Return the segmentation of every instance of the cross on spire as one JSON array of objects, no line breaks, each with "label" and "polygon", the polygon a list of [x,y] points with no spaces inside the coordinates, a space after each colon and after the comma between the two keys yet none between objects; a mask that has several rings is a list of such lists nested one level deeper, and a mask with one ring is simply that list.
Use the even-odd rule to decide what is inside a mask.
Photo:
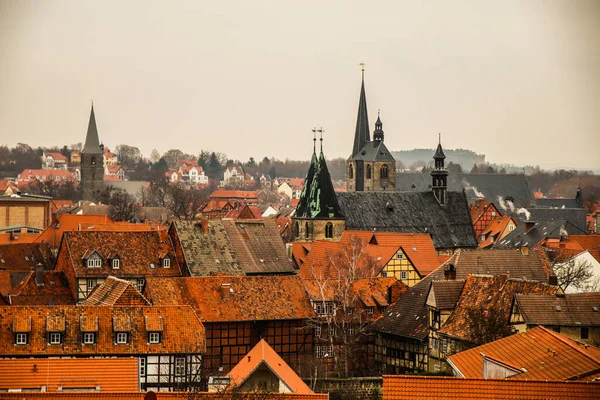
[{"label": "cross on spire", "polygon": [[364,78],[365,64],[366,63],[362,62],[358,65],[360,65],[362,74],[362,78],[364,81]]}]

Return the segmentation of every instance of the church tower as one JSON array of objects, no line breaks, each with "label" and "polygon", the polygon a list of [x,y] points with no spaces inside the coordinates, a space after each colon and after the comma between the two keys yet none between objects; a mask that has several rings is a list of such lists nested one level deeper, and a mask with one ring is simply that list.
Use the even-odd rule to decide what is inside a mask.
[{"label": "church tower", "polygon": [[93,105],[92,105],[86,139],[84,147],[81,153],[81,184],[83,191],[83,200],[98,201],[99,195],[103,188],[104,169],[103,150],[100,144],[96,124]]},{"label": "church tower", "polygon": [[294,215],[292,219],[292,235],[293,241],[310,241],[324,239],[340,240],[345,228],[345,218],[338,203],[323,152],[323,141],[322,136],[320,153],[318,159],[316,153],[316,137],[314,137],[313,153],[308,171],[304,182],[304,186]]},{"label": "church tower", "polygon": [[352,155],[347,159],[346,178],[346,186],[348,191],[394,191],[396,187],[396,162],[384,143],[384,134],[379,114],[373,134],[372,142],[370,136],[364,78],[364,64],[362,70],[362,79],[357,120],[353,146]]},{"label": "church tower", "polygon": [[441,144],[441,134],[440,136],[439,143],[436,151],[433,157],[434,159],[434,168],[431,172],[432,180],[432,188],[434,195],[439,203],[442,205],[446,204],[447,200],[447,183],[448,171],[445,167],[445,161],[444,161],[446,157],[443,151]]}]

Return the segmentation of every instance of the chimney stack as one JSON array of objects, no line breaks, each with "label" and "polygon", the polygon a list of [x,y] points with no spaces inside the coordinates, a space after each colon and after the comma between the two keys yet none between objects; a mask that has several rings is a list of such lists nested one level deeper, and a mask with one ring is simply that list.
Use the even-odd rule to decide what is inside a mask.
[{"label": "chimney stack", "polygon": [[535,221],[527,220],[526,222],[525,220],[524,231],[525,233],[529,232],[535,225],[536,224]]},{"label": "chimney stack", "polygon": [[447,280],[456,280],[456,270],[454,264],[449,264],[444,267],[444,279]]},{"label": "chimney stack", "polygon": [[228,301],[230,298],[231,288],[231,284],[227,283],[223,283],[222,285],[221,283],[221,290],[222,298],[224,301]]},{"label": "chimney stack", "polygon": [[42,286],[43,284],[43,265],[42,263],[38,263],[35,268],[35,281],[37,286]]}]

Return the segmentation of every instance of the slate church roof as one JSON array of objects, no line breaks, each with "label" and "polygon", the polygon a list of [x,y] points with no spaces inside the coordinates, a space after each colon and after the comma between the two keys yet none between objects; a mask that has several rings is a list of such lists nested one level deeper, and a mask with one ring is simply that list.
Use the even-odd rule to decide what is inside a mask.
[{"label": "slate church roof", "polygon": [[338,193],[338,200],[343,214],[347,217],[346,224],[346,230],[384,231],[391,232],[431,234],[435,248],[467,248],[478,247],[471,222],[469,209],[463,192],[448,192],[447,204],[441,206],[431,191],[425,192],[352,192]]},{"label": "slate church roof", "polygon": [[[451,173],[448,177],[448,191],[465,191],[467,199],[470,204],[480,197],[476,193],[475,189],[488,200],[497,204],[499,195],[504,199],[512,197],[514,199],[513,203],[518,207],[529,206],[533,200],[533,196],[526,179],[525,175],[515,174],[477,174]],[[398,173],[396,176],[396,186],[397,190],[406,191],[425,191],[430,190],[431,178],[429,174],[417,173]]]},{"label": "slate church roof", "polygon": [[90,117],[86,139],[84,147],[81,153],[88,154],[104,154],[100,146],[94,111],[93,104],[92,104]]},{"label": "slate church roof", "polygon": [[339,205],[338,201],[328,169],[323,151],[322,138],[321,139],[321,149],[318,160],[314,151],[306,178],[304,187],[294,216],[297,218],[324,219],[343,219],[344,217]]}]

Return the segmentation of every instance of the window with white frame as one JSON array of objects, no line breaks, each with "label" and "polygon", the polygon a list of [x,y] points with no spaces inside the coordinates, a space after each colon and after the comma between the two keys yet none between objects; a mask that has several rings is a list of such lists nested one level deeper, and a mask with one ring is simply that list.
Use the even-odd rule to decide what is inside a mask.
[{"label": "window with white frame", "polygon": [[159,344],[161,341],[160,332],[149,332],[148,335],[148,342],[151,344]]},{"label": "window with white frame", "polygon": [[316,325],[314,331],[315,337],[321,337],[322,329],[323,328],[319,325]]},{"label": "window with white frame", "polygon": [[127,344],[128,342],[128,333],[126,332],[117,332],[116,335],[116,343],[119,344]]},{"label": "window with white frame", "polygon": [[515,226],[513,225],[509,225],[509,231],[513,231],[515,228]]},{"label": "window with white frame", "polygon": [[95,279],[87,279],[86,284],[88,292],[89,291],[93,289],[97,284],[97,280]]},{"label": "window with white frame", "polygon": [[15,344],[20,345],[26,345],[28,341],[28,333],[17,333],[15,339]]},{"label": "window with white frame", "polygon": [[162,264],[163,268],[170,268],[171,264],[171,261],[169,257],[165,257],[162,261]]},{"label": "window with white frame", "polygon": [[406,280],[408,278],[408,274],[407,271],[401,271],[401,278],[402,280]]},{"label": "window with white frame", "polygon": [[91,332],[84,332],[83,335],[83,344],[94,344],[95,342],[95,333]]},{"label": "window with white frame", "polygon": [[63,343],[62,342],[62,334],[58,332],[53,332],[49,333],[49,344],[54,345]]},{"label": "window with white frame", "polygon": [[145,279],[143,278],[138,278],[135,283],[136,287],[140,292],[143,291],[145,284]]},{"label": "window with white frame", "polygon": [[321,301],[315,303],[315,310],[318,316],[319,315],[334,315],[335,311],[335,307],[333,302],[327,301]]},{"label": "window with white frame", "polygon": [[116,259],[112,259],[112,268],[115,269],[119,269],[120,267],[120,259],[114,258]]},{"label": "window with white frame", "polygon": [[185,374],[185,358],[183,357],[176,357],[175,360],[175,376],[184,376]]},{"label": "window with white frame", "polygon": [[146,359],[144,358],[140,358],[139,361],[139,373],[140,377],[145,377],[146,375]]},{"label": "window with white frame", "polygon": [[324,345],[320,346],[315,346],[315,357],[318,358],[326,358],[333,357],[333,346],[331,345]]},{"label": "window with white frame", "polygon": [[366,307],[366,313],[369,314],[373,314],[374,312],[374,307]]},{"label": "window with white frame", "polygon": [[87,267],[90,268],[100,268],[102,265],[102,259],[98,256],[96,255],[89,258],[88,257],[87,263]]}]

